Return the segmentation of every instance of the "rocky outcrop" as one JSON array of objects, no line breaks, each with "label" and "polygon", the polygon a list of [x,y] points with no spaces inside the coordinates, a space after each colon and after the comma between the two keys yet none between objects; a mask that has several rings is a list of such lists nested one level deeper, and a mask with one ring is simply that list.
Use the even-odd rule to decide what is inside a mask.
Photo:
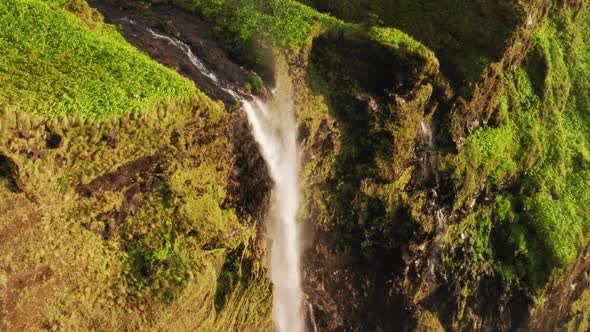
[{"label": "rocky outcrop", "polygon": [[536,27],[542,24],[548,13],[552,2],[543,0],[527,3],[523,9],[524,13],[515,28],[506,42],[507,47],[503,51],[501,58],[490,65],[483,72],[479,81],[472,83],[473,88],[469,89],[467,95],[459,94],[456,101],[453,105],[447,120],[452,140],[459,149],[469,134],[478,127],[488,125],[500,97],[504,91],[502,77],[506,73],[513,72],[525,58],[531,45],[531,40]]}]

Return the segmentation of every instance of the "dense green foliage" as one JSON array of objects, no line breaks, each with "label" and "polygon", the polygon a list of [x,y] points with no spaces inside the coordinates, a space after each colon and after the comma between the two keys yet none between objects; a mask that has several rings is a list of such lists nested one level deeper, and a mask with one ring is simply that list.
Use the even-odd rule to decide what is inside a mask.
[{"label": "dense green foliage", "polygon": [[[383,306],[379,292],[399,294],[419,308],[418,325],[441,330],[440,322],[457,329],[467,313],[466,302],[489,283],[509,298],[515,293],[540,295],[578,255],[590,232],[590,14],[587,5],[580,12],[556,3],[551,14],[536,30],[525,62],[506,70],[501,79],[500,97],[491,120],[469,134],[458,149],[434,146],[448,128],[436,128],[435,142],[429,127],[442,124],[450,108],[470,97],[460,87],[476,81],[490,64],[504,55],[506,43],[523,17],[517,1],[428,1],[200,0],[149,0],[153,3],[172,3],[199,14],[209,24],[222,45],[241,65],[269,69],[273,55],[287,56],[291,67],[273,69],[293,76],[300,142],[304,150],[302,215],[340,251],[319,259],[361,262],[362,272],[346,268],[347,278],[374,276],[381,280],[355,279],[367,285],[363,295]],[[102,23],[99,15],[80,0],[3,0],[0,7],[0,211],[14,211],[0,225],[8,235],[30,210],[40,210],[37,231],[44,240],[16,236],[23,259],[14,270],[20,272],[48,259],[56,269],[76,273],[58,275],[60,291],[51,293],[49,304],[58,303],[58,329],[93,327],[85,318],[107,313],[114,317],[131,316],[130,330],[150,320],[157,328],[219,330],[270,328],[270,285],[263,262],[256,225],[241,203],[248,191],[236,192],[241,171],[236,169],[236,147],[235,119],[184,79],[129,46],[114,28]],[[450,286],[458,288],[449,291],[459,308],[437,308],[437,293],[428,287]],[[70,322],[63,294],[80,300],[84,318]],[[243,88],[260,94],[267,88],[259,75],[251,74]],[[136,160],[156,160],[151,167],[118,171]],[[86,195],[81,189],[97,179],[105,182]],[[589,297],[586,292],[573,308],[583,310]],[[104,330],[120,328],[117,320],[105,320]],[[352,23],[346,23],[302,4],[306,3]],[[0,284],[16,275],[0,271]],[[56,134],[63,141],[55,148],[49,142]],[[84,256],[81,265],[72,250]],[[434,307],[422,308],[423,302],[434,302]]]},{"label": "dense green foliage", "polygon": [[[401,31],[396,29],[384,27],[368,27],[355,24],[345,23],[333,17],[319,12],[295,0],[242,0],[220,1],[188,0],[150,0],[155,3],[165,2],[172,3],[199,14],[213,25],[213,29],[219,39],[225,44],[224,49],[239,61],[254,67],[268,66],[272,61],[270,52],[272,48],[281,49],[294,49],[310,43],[317,34],[327,30],[334,32],[353,34],[364,34],[366,39],[373,39],[396,49],[403,50],[408,53],[418,52],[429,58],[434,63],[438,64],[433,53],[422,44]],[[256,91],[256,82],[250,82],[252,89]]]},{"label": "dense green foliage", "polygon": [[499,271],[511,281],[523,281],[532,288],[541,289],[555,268],[567,266],[576,258],[581,247],[585,245],[590,227],[590,216],[588,209],[590,202],[590,124],[588,120],[590,61],[588,11],[584,10],[576,15],[567,10],[556,13],[536,32],[533,47],[524,65],[513,74],[505,77],[505,95],[500,101],[496,113],[500,126],[479,129],[469,137],[455,173],[456,184],[460,189],[458,203],[482,184],[494,191],[503,189],[511,181],[510,192],[496,197],[494,211],[493,248]]},{"label": "dense green foliage", "polygon": [[159,65],[129,45],[113,28],[96,21],[91,27],[60,8],[66,1],[8,0],[0,4],[0,106],[52,116],[79,113],[91,118],[99,118],[151,109],[167,100],[187,99],[196,93],[194,86],[168,69]]},{"label": "dense green foliage", "polygon": [[489,1],[437,0],[416,1],[412,0],[380,0],[374,1],[352,0],[301,0],[301,2],[312,6],[320,11],[330,13],[347,21],[360,22],[370,25],[384,25],[400,29],[426,45],[437,53],[446,74],[455,79],[472,81],[478,78],[483,70],[492,62],[497,60],[502,54],[506,39],[513,30],[522,12],[515,1]]}]

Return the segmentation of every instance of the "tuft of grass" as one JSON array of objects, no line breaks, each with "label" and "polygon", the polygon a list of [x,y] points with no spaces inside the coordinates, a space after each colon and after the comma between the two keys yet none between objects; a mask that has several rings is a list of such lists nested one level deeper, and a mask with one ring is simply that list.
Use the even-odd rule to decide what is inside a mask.
[{"label": "tuft of grass", "polygon": [[248,77],[248,81],[245,86],[245,89],[251,93],[258,94],[264,93],[266,90],[263,80],[255,73],[253,73]]}]

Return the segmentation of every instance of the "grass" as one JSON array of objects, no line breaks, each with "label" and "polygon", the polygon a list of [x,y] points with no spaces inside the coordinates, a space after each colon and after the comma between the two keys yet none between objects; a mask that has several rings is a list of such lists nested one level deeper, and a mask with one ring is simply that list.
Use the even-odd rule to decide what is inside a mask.
[{"label": "grass", "polygon": [[215,2],[199,0],[170,0],[171,2],[201,14],[208,20],[215,23],[215,28],[218,32],[223,33],[226,40],[242,49],[246,45],[260,39],[266,39],[271,42],[273,46],[283,48],[293,48],[299,46],[309,39],[312,31],[316,25],[329,26],[343,23],[327,15],[318,12],[309,7],[292,0],[283,1],[275,0],[266,1],[254,0],[219,1]]},{"label": "grass", "polygon": [[[192,0],[150,0],[155,3],[165,2],[172,3],[188,10],[199,14],[212,25],[217,36],[223,43],[226,51],[240,62],[257,69],[261,67],[270,66],[272,49],[293,50],[312,43],[317,34],[323,31],[360,35],[364,38],[377,41],[399,51],[404,51],[409,54],[419,53],[429,60],[432,65],[438,69],[438,62],[431,51],[422,44],[397,29],[384,27],[370,27],[362,25],[346,23],[332,16],[321,13],[314,9],[295,0],[244,0],[222,1]],[[256,92],[256,82],[250,82],[252,89]]]},{"label": "grass", "polygon": [[[0,210],[8,216],[0,219],[0,230],[12,239],[2,244],[3,253],[14,253],[9,272],[0,274],[0,283],[11,283],[41,266],[47,266],[52,274],[45,280],[15,290],[15,305],[0,323],[0,329],[17,330],[140,330],[145,328],[181,330],[267,330],[271,328],[271,289],[266,272],[253,257],[252,248],[256,233],[250,217],[238,218],[227,188],[229,176],[234,160],[228,149],[231,119],[221,103],[211,101],[189,81],[151,60],[128,44],[113,27],[103,24],[99,16],[79,0],[10,0],[0,3],[0,142]],[[164,152],[158,175],[134,174],[133,182],[141,188],[132,198],[138,208],[119,223],[117,216],[123,205],[125,187],[86,198],[75,191],[77,187],[136,159]],[[224,276],[234,272],[223,264],[232,260],[238,247],[240,252],[241,279],[253,282],[225,282]],[[52,148],[48,142],[51,137],[60,137],[61,144]],[[38,158],[29,157],[32,148],[42,152]],[[215,307],[215,297],[223,298],[224,306]],[[258,78],[252,77],[252,88],[260,88]],[[170,139],[174,130],[178,130],[176,145]],[[22,191],[13,189],[15,180],[22,184]],[[115,136],[115,144],[104,138]]]},{"label": "grass", "polygon": [[[19,293],[17,313],[32,310],[36,314],[23,316],[18,322],[9,318],[16,330],[34,330],[41,325],[60,330],[120,330],[126,328],[137,330],[148,325],[157,329],[213,331],[235,327],[241,330],[261,330],[271,328],[271,286],[265,270],[252,257],[252,245],[256,232],[248,217],[237,218],[227,187],[233,160],[228,147],[229,138],[225,133],[232,120],[221,104],[200,102],[198,111],[177,107],[105,120],[98,124],[72,116],[49,120],[41,116],[0,109],[0,148],[2,175],[6,177],[7,159],[14,163],[17,177],[23,184],[23,192],[14,192],[0,180],[0,211],[7,214],[7,218],[0,218],[0,230],[11,233],[11,240],[3,244],[3,252],[19,255],[10,262],[11,271],[0,277],[12,282],[38,265],[45,264],[55,271],[49,282],[24,288]],[[136,193],[137,211],[128,215],[122,223],[117,223],[116,216],[122,205],[125,190],[101,193],[95,197],[80,197],[74,188],[137,158],[161,152],[175,128],[179,130],[178,145],[168,148],[158,175],[150,180],[150,174],[136,174],[133,182],[142,188],[154,183],[153,188]],[[227,283],[223,277],[230,269],[224,269],[224,261],[232,261],[231,253],[241,246],[239,260],[243,266],[252,265],[252,269],[242,269],[241,276],[247,283]],[[51,149],[45,146],[50,133],[63,135],[63,147]],[[106,144],[100,137],[115,130],[119,142],[114,147]],[[37,146],[46,156],[33,160],[27,156],[26,148]],[[215,294],[223,297],[225,305],[215,309]],[[105,239],[106,224],[112,227],[110,238]],[[76,314],[67,316],[68,308],[77,307]],[[26,133],[28,138],[15,137],[16,132]],[[181,130],[189,122],[192,127]],[[197,117],[204,121],[190,121]]]},{"label": "grass", "polygon": [[[0,6],[0,151],[15,162],[24,191],[40,202],[35,205],[25,202],[0,225],[4,230],[38,209],[42,216],[39,239],[14,236],[6,246],[17,243],[20,254],[13,271],[22,272],[40,262],[54,262],[56,270],[73,271],[72,276],[59,275],[50,303],[60,304],[48,315],[59,329],[97,327],[84,318],[100,313],[107,331],[130,312],[132,330],[147,320],[163,328],[217,330],[270,328],[270,284],[252,253],[255,231],[248,218],[237,217],[226,183],[234,161],[227,151],[230,118],[221,105],[211,102],[189,82],[130,47],[115,30],[72,1],[6,0]],[[417,168],[410,167],[424,113],[435,89],[427,82],[438,73],[438,60],[425,44],[439,51],[452,40],[429,40],[423,44],[411,38],[426,32],[408,26],[409,35],[399,30],[371,25],[393,19],[371,15],[371,24],[347,24],[293,1],[236,0],[232,1],[171,0],[176,4],[199,13],[212,24],[227,48],[248,63],[261,64],[271,47],[289,51],[312,44],[309,72],[298,78],[308,82],[305,108],[298,114],[313,158],[303,170],[309,189],[304,194],[311,207],[305,213],[322,229],[336,235],[350,255],[363,253],[377,264],[400,254],[410,240],[433,232],[435,217],[422,215],[429,198],[423,193],[411,193]],[[444,161],[456,191],[454,213],[476,201],[474,195],[482,190],[496,197],[450,228],[444,243],[468,250],[446,258],[448,265],[461,276],[477,271],[498,275],[510,286],[538,292],[576,258],[590,231],[590,123],[587,112],[590,100],[590,27],[587,8],[576,15],[561,9],[537,30],[528,59],[519,69],[504,76],[505,90],[496,108],[494,126],[479,128],[468,137],[462,150]],[[156,153],[170,133],[196,116],[196,112],[205,119],[182,133],[167,155],[166,176],[153,192],[137,194],[141,208],[120,226],[120,232],[108,241],[82,228],[81,222],[100,232],[99,214],[119,211],[123,193],[110,193],[77,201],[74,186],[85,183],[138,157]],[[494,58],[496,51],[480,45],[458,57],[457,69],[465,78],[478,73]],[[14,208],[15,193],[1,186],[0,207],[4,212]],[[45,149],[48,133],[63,135],[64,146],[53,150]],[[66,315],[75,298],[81,298],[81,315],[70,321]],[[420,317],[421,325],[440,329],[440,323],[426,311]],[[253,92],[263,88],[262,79],[253,74],[246,87]],[[34,145],[47,155],[34,161],[24,151]],[[110,148],[102,136],[116,131],[119,143]],[[478,30],[467,36],[458,33],[461,43],[490,32]],[[403,102],[393,106],[386,94],[396,94]],[[16,277],[15,273],[0,274],[0,283]],[[147,302],[154,317],[144,317]],[[24,132],[28,138],[16,139],[14,132]],[[449,13],[428,12],[439,19]],[[74,17],[63,8],[84,13]],[[199,111],[191,109],[189,102],[199,104]],[[197,144],[193,152],[185,148]]]},{"label": "grass", "polygon": [[75,114],[80,114],[93,119],[102,119],[129,113],[154,110],[158,105],[171,100],[189,100],[196,92],[194,85],[171,70],[159,65],[127,43],[113,28],[99,22],[91,27],[61,8],[65,1],[7,0],[0,4],[0,88],[0,106],[52,117]]},{"label": "grass", "polygon": [[172,3],[200,15],[211,24],[218,39],[223,42],[224,49],[235,59],[252,67],[268,66],[270,64],[271,48],[293,49],[302,45],[311,40],[315,30],[321,27],[329,27],[343,25],[341,21],[320,13],[294,0],[272,0],[268,1],[258,0],[213,1],[201,0],[151,0],[151,2],[158,3],[163,2]]},{"label": "grass", "polygon": [[587,309],[590,308],[590,290],[584,290],[580,296],[572,305],[568,314],[568,322],[561,327],[561,331],[573,332],[576,331],[586,331],[590,329],[590,311]]}]

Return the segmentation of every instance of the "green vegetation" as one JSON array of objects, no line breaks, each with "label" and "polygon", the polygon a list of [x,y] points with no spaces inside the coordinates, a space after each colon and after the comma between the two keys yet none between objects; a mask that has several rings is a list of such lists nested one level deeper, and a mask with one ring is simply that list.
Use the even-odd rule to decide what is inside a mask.
[{"label": "green vegetation", "polygon": [[398,29],[383,27],[371,27],[369,30],[369,34],[374,40],[390,47],[401,53],[404,52],[408,54],[408,58],[417,54],[419,54],[427,60],[425,68],[420,68],[420,70],[436,72],[438,69],[438,60],[433,52],[424,45]]},{"label": "green vegetation", "polygon": [[[120,330],[124,321],[128,328],[138,329],[142,326],[191,326],[195,329],[209,331],[236,326],[247,329],[264,329],[270,325],[270,287],[265,272],[258,263],[253,263],[252,243],[256,237],[249,216],[237,217],[227,187],[233,159],[228,150],[228,136],[224,134],[229,126],[230,116],[219,104],[203,99],[196,114],[192,108],[173,107],[152,113],[105,120],[98,125],[74,116],[52,120],[11,110],[0,110],[0,210],[7,212],[7,218],[0,219],[0,228],[15,240],[3,243],[2,252],[9,252],[19,247],[19,260],[10,263],[13,270],[5,275],[9,282],[37,266],[47,266],[53,271],[51,291],[43,297],[47,302],[19,300],[23,311],[37,309],[40,314],[22,319],[22,330],[29,330],[41,323],[56,329]],[[224,277],[229,269],[223,267],[237,249],[242,248],[239,260],[251,269],[242,269],[241,276],[252,283],[226,283]],[[106,184],[88,196],[77,189],[106,174]],[[51,149],[45,145],[50,133],[62,135],[63,146]],[[22,289],[22,294],[39,299],[45,286]],[[117,144],[109,145],[104,139],[105,135],[111,135],[116,130]],[[81,313],[68,317],[67,311],[74,304]],[[216,294],[224,299],[226,306],[216,308]],[[37,147],[39,157],[31,158],[30,147]],[[99,324],[88,317],[102,317]],[[121,166],[129,171],[117,173]],[[138,164],[133,161],[149,156]],[[181,317],[197,318],[188,322]],[[177,137],[169,144],[167,137]],[[195,117],[204,121],[189,121]]]},{"label": "green vegetation", "polygon": [[[322,31],[329,31],[336,33],[356,34],[368,39],[372,39],[409,54],[417,52],[422,54],[438,67],[438,62],[431,51],[423,45],[399,30],[385,27],[369,27],[343,22],[331,16],[319,12],[294,0],[243,0],[221,1],[187,0],[149,0],[154,3],[172,3],[186,9],[199,14],[213,25],[214,31],[219,39],[224,42],[224,49],[237,60],[248,65],[256,68],[268,66],[271,61],[271,48],[292,50],[312,43],[314,37]],[[250,87],[256,92],[256,82],[250,81]]]},{"label": "green vegetation", "polygon": [[224,49],[236,59],[251,66],[269,66],[272,47],[291,49],[311,41],[315,30],[323,28],[340,26],[344,23],[326,15],[322,14],[294,0],[244,0],[222,1],[192,0],[149,0],[155,3],[167,2],[175,4],[190,11],[197,13],[213,25],[213,29],[217,36],[224,44]]},{"label": "green vegetation", "polygon": [[491,1],[431,0],[422,1],[404,0],[378,0],[374,1],[352,0],[299,0],[323,12],[325,12],[350,22],[362,22],[369,25],[384,25],[400,29],[436,52],[441,61],[443,72],[459,84],[464,80],[473,82],[479,78],[483,70],[501,57],[507,40],[518,22],[522,19],[523,11],[517,1]]},{"label": "green vegetation", "polygon": [[409,167],[426,105],[432,96],[433,88],[428,82],[438,71],[438,62],[432,52],[403,33],[392,29],[377,28],[369,30],[328,31],[315,39],[311,48],[309,68],[304,78],[309,87],[309,94],[300,114],[300,137],[315,157],[305,166],[303,183],[307,184],[304,194],[309,207],[305,214],[312,216],[319,228],[332,234],[335,241],[349,253],[363,252],[369,260],[376,262],[399,248],[413,231],[422,231],[429,227],[415,212],[415,207],[423,202],[424,197],[410,198],[406,190],[414,168]]},{"label": "green vegetation", "polygon": [[[0,330],[140,330],[148,326],[158,329],[187,330],[264,330],[270,328],[271,291],[266,272],[253,257],[256,232],[249,215],[236,215],[235,198],[228,188],[228,180],[235,159],[228,149],[231,119],[221,103],[213,102],[189,81],[155,62],[127,43],[114,27],[104,24],[99,14],[81,0],[8,0],[0,4],[0,187],[1,232],[12,240],[2,242],[1,252],[15,252],[18,257],[9,259],[10,269],[0,271],[0,285],[8,288],[18,306],[11,306],[0,321]],[[247,283],[226,282],[230,264],[239,250],[240,280],[253,280]],[[253,76],[251,83],[255,89],[261,89],[260,79]],[[15,280],[23,280],[21,288],[14,288]]]},{"label": "green vegetation", "polygon": [[468,259],[453,259],[447,262],[447,264],[455,264],[454,269],[463,273],[469,272],[472,266],[470,264],[474,263],[479,265],[483,265],[491,258],[490,241],[490,233],[492,226],[492,221],[488,211],[482,211],[481,212],[473,214],[468,217],[459,224],[453,225],[446,235],[445,241],[449,243],[464,249],[467,253]]},{"label": "green vegetation", "polygon": [[568,322],[563,326],[561,330],[569,332],[580,331],[585,331],[590,329],[590,311],[587,309],[590,308],[590,290],[586,289],[581,295],[573,304],[568,315]]},{"label": "green vegetation", "polygon": [[469,137],[459,157],[454,181],[459,189],[456,206],[464,204],[469,193],[476,191],[479,186],[484,185],[491,190],[504,190],[506,183],[513,182],[509,189],[512,194],[497,195],[494,205],[493,249],[499,272],[512,282],[524,282],[523,286],[541,290],[554,272],[572,263],[587,240],[590,229],[590,216],[587,208],[590,201],[590,124],[587,119],[587,107],[590,103],[589,92],[590,86],[590,50],[587,46],[590,41],[590,26],[587,22],[588,10],[584,9],[575,16],[567,9],[560,9],[536,32],[533,47],[524,65],[513,74],[505,76],[505,95],[497,106],[496,116],[501,124],[496,128],[491,127],[479,129]]},{"label": "green vegetation", "polygon": [[[61,7],[67,1],[6,0],[0,6],[0,107],[9,107],[24,112],[32,112],[53,117],[61,115],[80,114],[93,119],[101,119],[122,114],[153,110],[157,106],[170,100],[187,100],[195,94],[195,88],[191,83],[156,63],[130,45],[111,27],[97,21],[91,26],[86,25],[82,20],[69,14]],[[98,19],[98,14],[92,13],[92,19]]]},{"label": "green vegetation", "polygon": [[265,92],[266,88],[263,81],[257,74],[253,73],[248,77],[248,81],[245,86],[245,89],[250,92],[256,94],[260,94]]},{"label": "green vegetation", "polygon": [[[275,63],[273,70],[290,75],[294,83],[300,142],[304,149],[302,219],[313,220],[318,231],[331,242],[324,248],[327,260],[359,263],[362,273],[347,265],[351,283],[366,284],[365,300],[383,290],[375,300],[416,299],[412,320],[422,329],[460,328],[469,313],[480,314],[469,302],[482,288],[495,287],[509,301],[524,293],[522,303],[542,294],[578,256],[590,233],[590,9],[585,1],[576,9],[555,3],[549,18],[537,27],[525,62],[502,74],[498,102],[489,122],[471,132],[460,146],[434,146],[429,135],[437,135],[435,143],[445,144],[447,116],[486,69],[505,55],[506,44],[524,18],[522,2],[408,1],[343,1],[245,0],[149,0],[153,3],[171,3],[199,14],[232,57],[249,68],[269,70],[274,55],[286,56],[289,64]],[[133,47],[82,0],[6,0],[0,4],[0,208],[0,252],[11,252],[10,268],[0,270],[0,286],[21,297],[6,311],[18,331],[45,328],[57,330],[139,330],[147,324],[157,330],[271,330],[271,286],[264,266],[264,250],[253,218],[240,203],[248,198],[237,167],[252,160],[237,142],[236,118],[173,71],[155,63]],[[574,304],[570,313],[584,329],[587,325],[587,291]],[[243,87],[250,92],[264,94],[266,87],[261,77],[253,73]],[[438,306],[435,288],[443,290],[445,305]],[[353,22],[349,24],[302,4]],[[31,312],[31,318],[19,320],[20,311]],[[495,63],[488,73],[504,66]],[[368,275],[378,276],[370,281],[361,278]],[[34,298],[48,299],[39,305]]]}]

